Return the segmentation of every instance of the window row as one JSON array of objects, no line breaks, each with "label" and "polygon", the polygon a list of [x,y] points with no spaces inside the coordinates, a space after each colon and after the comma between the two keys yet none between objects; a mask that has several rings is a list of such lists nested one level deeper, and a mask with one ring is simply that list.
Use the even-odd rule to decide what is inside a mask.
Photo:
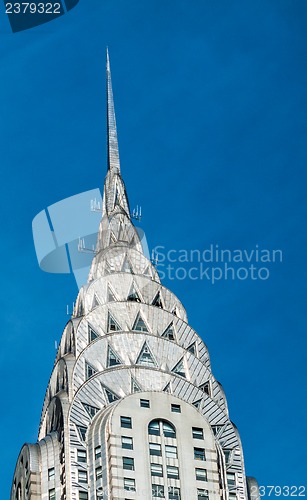
[{"label": "window row", "polygon": [[[169,465],[166,465],[166,472],[167,478],[179,479],[179,471],[178,467]],[[159,464],[151,463],[151,474],[152,476],[163,477],[163,468],[162,464]],[[206,469],[196,468],[195,471],[195,475],[197,480],[202,481],[207,481],[207,471]]]},{"label": "window row", "polygon": [[[153,498],[165,498],[165,489],[164,485],[152,484],[152,494]],[[180,492],[180,488],[172,486],[168,486],[167,491],[168,489],[168,498],[171,500],[179,500],[181,497]]]},{"label": "window row", "polygon": [[[142,314],[138,313],[134,322],[131,329],[133,331],[145,333],[150,333],[151,331],[149,325]],[[108,311],[107,328],[107,332],[110,333],[124,330],[117,319]],[[174,323],[170,322],[166,329],[161,332],[161,337],[172,341],[176,341],[176,333]],[[96,339],[100,337],[100,336],[90,324],[88,327],[88,342],[90,343]],[[197,349],[196,342],[194,342],[187,347],[187,351],[197,356]]]},{"label": "window row", "polygon": [[[164,435],[165,437],[169,437],[176,438],[176,431],[174,426],[168,422],[164,420],[158,420],[158,419],[150,422],[148,426],[148,433],[151,435]],[[132,421],[131,417],[121,416],[120,419],[120,423],[122,428],[127,428],[132,429]],[[192,427],[192,438],[204,440],[204,433],[202,428]],[[150,401],[145,399],[140,399],[140,406],[148,408],[150,407]],[[172,404],[171,409],[172,412],[181,412],[180,405]]]},{"label": "window row", "polygon": [[[145,341],[141,350],[134,364],[139,365],[156,368],[160,366],[154,355]],[[106,364],[107,368],[110,368],[114,366],[125,365],[125,363],[115,351],[108,345]],[[187,370],[186,363],[184,357],[182,357],[171,370],[171,372],[184,378],[187,378]],[[87,361],[85,361],[85,367],[84,365],[85,375],[85,379],[87,380],[99,371]],[[176,412],[176,405],[173,405],[175,409],[172,411]],[[181,407],[177,408],[177,412],[180,413],[180,408]]]},{"label": "window row", "polygon": [[[162,449],[160,444],[156,443],[149,443],[149,451],[150,455],[155,456],[162,456]],[[175,446],[166,445],[165,448],[165,454],[166,458],[173,458],[177,459],[178,457],[177,451],[177,447]]]}]

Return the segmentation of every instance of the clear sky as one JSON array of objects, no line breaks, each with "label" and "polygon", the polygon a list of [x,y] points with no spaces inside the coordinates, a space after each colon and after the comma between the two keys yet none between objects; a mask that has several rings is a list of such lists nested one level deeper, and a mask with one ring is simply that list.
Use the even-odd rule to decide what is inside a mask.
[{"label": "clear sky", "polygon": [[105,47],[109,45],[122,168],[132,207],[141,203],[144,215],[142,223],[150,248],[161,245],[168,250],[203,250],[219,244],[220,249],[282,249],[283,263],[265,263],[270,273],[269,279],[221,280],[213,284],[207,279],[167,279],[163,282],[179,296],[188,311],[189,321],[208,345],[214,375],[224,385],[231,418],[237,425],[243,442],[247,474],[255,476],[261,485],[299,486],[306,483],[306,318],[304,312],[306,293],[306,26],[307,4],[305,0],[130,0],[81,0],[76,7],[61,18],[34,29],[8,35],[1,5],[0,51],[1,273],[1,322],[2,340],[0,358],[2,405],[1,418],[1,499],[8,499],[15,462],[23,442],[35,442],[43,399],[55,357],[54,341],[59,340],[67,319],[66,306],[74,301],[77,291],[73,276],[42,273],[37,264],[30,225],[35,215],[50,204],[86,190],[102,187],[106,166]]}]

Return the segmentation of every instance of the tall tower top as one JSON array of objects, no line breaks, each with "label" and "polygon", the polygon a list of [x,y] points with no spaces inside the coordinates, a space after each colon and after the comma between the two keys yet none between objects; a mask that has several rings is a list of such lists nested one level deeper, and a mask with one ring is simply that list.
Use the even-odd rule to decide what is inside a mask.
[{"label": "tall tower top", "polygon": [[116,173],[120,173],[120,165],[118,143],[115,113],[113,95],[111,75],[109,53],[107,47],[106,54],[106,73],[107,107],[107,145],[108,165],[108,169]]}]

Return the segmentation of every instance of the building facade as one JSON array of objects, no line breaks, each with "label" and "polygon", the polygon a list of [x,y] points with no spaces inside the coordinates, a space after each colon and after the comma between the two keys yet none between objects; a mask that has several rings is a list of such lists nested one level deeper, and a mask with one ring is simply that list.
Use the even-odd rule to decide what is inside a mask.
[{"label": "building facade", "polygon": [[103,208],[96,249],[87,283],[79,292],[73,314],[63,333],[44,401],[37,444],[24,444],[17,461],[10,500],[123,500],[163,498],[167,500],[256,500],[259,496],[256,480],[246,477],[241,442],[237,429],[229,419],[226,399],[222,387],[212,374],[207,346],[189,325],[185,309],[176,296],[161,284],[156,268],[145,255],[137,232],[132,222],[125,187],[121,175],[109,60],[107,55],[107,113],[108,169],[104,187]]}]

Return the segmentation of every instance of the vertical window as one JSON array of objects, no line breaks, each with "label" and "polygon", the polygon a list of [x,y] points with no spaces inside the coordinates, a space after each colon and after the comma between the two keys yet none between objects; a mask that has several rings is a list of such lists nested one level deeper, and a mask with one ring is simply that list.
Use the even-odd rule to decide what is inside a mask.
[{"label": "vertical window", "polygon": [[198,497],[197,495],[198,500],[207,500],[209,499],[208,495],[208,491],[204,489],[197,489],[197,493]]},{"label": "vertical window", "polygon": [[168,478],[179,479],[179,471],[178,467],[169,465],[166,466],[167,472],[167,476]]},{"label": "vertical window", "polygon": [[53,468],[49,468],[48,471],[48,480],[54,479],[55,473],[55,469]]},{"label": "vertical window", "polygon": [[122,362],[116,353],[112,350],[110,346],[108,347],[107,362],[107,366],[110,367],[122,364]]},{"label": "vertical window", "polygon": [[206,459],[205,456],[205,450],[202,448],[194,448],[194,458],[195,460],[199,460],[204,461]]},{"label": "vertical window", "polygon": [[84,491],[79,491],[79,500],[88,500],[88,493]]},{"label": "vertical window", "polygon": [[101,456],[101,446],[97,446],[95,449],[95,460],[99,459]]},{"label": "vertical window", "polygon": [[149,445],[150,455],[159,456],[161,456],[162,455],[161,450],[161,445],[159,444],[153,443],[149,443]]},{"label": "vertical window", "polygon": [[144,332],[148,332],[148,329],[144,321],[140,315],[139,314],[134,324],[133,329],[133,330],[138,331]]},{"label": "vertical window", "polygon": [[169,499],[172,500],[176,500],[180,499],[180,489],[176,487],[172,486],[170,487],[169,488]]},{"label": "vertical window", "polygon": [[96,371],[90,364],[86,363],[85,363],[86,379],[88,379],[93,375],[97,372]]},{"label": "vertical window", "polygon": [[95,474],[96,480],[100,479],[102,476],[102,467],[100,466],[95,469]]},{"label": "vertical window", "polygon": [[148,433],[152,435],[160,435],[160,429],[159,422],[158,420],[154,420],[150,422],[148,428]]},{"label": "vertical window", "polygon": [[165,453],[167,458],[177,458],[177,448],[176,446],[172,446],[166,445],[165,448]]},{"label": "vertical window", "polygon": [[128,491],[136,491],[135,484],[135,480],[130,478],[124,478],[124,489]]},{"label": "vertical window", "polygon": [[165,497],[164,490],[164,486],[156,484],[152,484],[152,495],[153,497],[157,497],[164,498]]},{"label": "vertical window", "polygon": [[81,483],[87,483],[87,472],[84,470],[78,470],[78,482]]},{"label": "vertical window", "polygon": [[211,395],[210,384],[211,383],[207,382],[199,386],[199,389],[203,391],[206,394],[210,396]]},{"label": "vertical window", "polygon": [[122,448],[127,449],[133,449],[133,439],[132,437],[122,436],[121,440],[122,444]]},{"label": "vertical window", "polygon": [[199,480],[203,481],[207,481],[207,473],[206,469],[197,468],[195,469],[196,475],[196,479]]},{"label": "vertical window", "polygon": [[171,410],[172,412],[181,413],[181,406],[177,404],[171,404]]},{"label": "vertical window", "polygon": [[126,428],[132,428],[132,419],[129,417],[122,416],[120,417],[121,427]]},{"label": "vertical window", "polygon": [[226,464],[229,464],[231,459],[232,450],[228,449],[224,449],[223,451],[224,451],[225,460]]},{"label": "vertical window", "polygon": [[79,426],[77,427],[81,441],[85,441],[86,440],[86,436],[87,428],[82,426]]},{"label": "vertical window", "polygon": [[134,470],[134,459],[130,457],[123,457],[123,468],[127,470]]},{"label": "vertical window", "polygon": [[55,500],[56,496],[55,495],[55,490],[54,488],[49,490],[49,494],[48,496],[49,500]]},{"label": "vertical window", "polygon": [[235,474],[233,473],[227,473],[227,482],[228,486],[235,486],[236,483],[235,478]]},{"label": "vertical window", "polygon": [[150,401],[146,399],[140,399],[140,406],[146,408],[150,408]]},{"label": "vertical window", "polygon": [[163,477],[163,471],[162,466],[161,464],[157,464],[151,463],[151,474],[152,476]]},{"label": "vertical window", "polygon": [[162,425],[163,429],[163,433],[165,437],[176,438],[176,433],[175,429],[172,425],[167,422],[163,422]]},{"label": "vertical window", "polygon": [[87,459],[87,457],[86,450],[82,449],[78,449],[77,452],[77,461],[82,463],[86,463]]},{"label": "vertical window", "polygon": [[192,427],[192,437],[195,439],[204,439],[204,435],[203,430],[202,428]]}]

